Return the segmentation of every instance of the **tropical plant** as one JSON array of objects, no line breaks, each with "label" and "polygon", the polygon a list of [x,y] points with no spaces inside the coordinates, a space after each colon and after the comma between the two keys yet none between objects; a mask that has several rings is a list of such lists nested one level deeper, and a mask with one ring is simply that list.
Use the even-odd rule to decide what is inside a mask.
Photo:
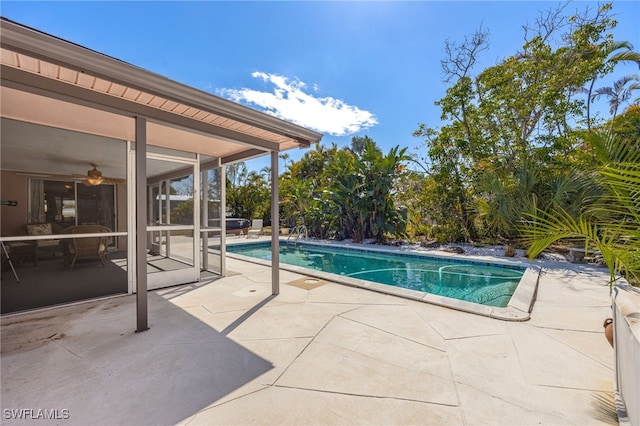
[{"label": "tropical plant", "polygon": [[285,191],[282,192],[280,209],[282,220],[287,227],[293,227],[297,225],[305,225],[305,212],[309,209],[312,198],[310,184],[304,180],[288,180],[287,184],[283,184]]},{"label": "tropical plant", "polygon": [[270,209],[270,205],[269,186],[261,174],[254,171],[249,171],[243,162],[226,166],[226,202],[227,210],[226,214],[231,217],[237,217],[250,219],[259,218],[265,219]]},{"label": "tropical plant", "polygon": [[359,157],[363,154],[367,143],[373,143],[376,148],[379,149],[375,143],[372,139],[365,135],[365,136],[361,137],[357,136],[352,138],[350,147],[350,151]]},{"label": "tropical plant", "polygon": [[586,198],[581,213],[576,216],[561,207],[547,211],[538,209],[536,213],[532,214],[521,229],[522,234],[529,245],[528,254],[532,259],[552,244],[560,240],[581,241],[586,251],[597,251],[609,270],[611,285],[622,275],[633,283],[638,283],[640,278],[640,133],[636,134],[635,140],[630,143],[611,134],[604,135],[589,133],[585,135],[586,141],[593,149],[599,163],[593,182],[597,183],[603,191],[600,196],[593,198]]},{"label": "tropical plant", "polygon": [[306,153],[299,161],[290,163],[288,170],[280,176],[280,196],[282,201],[280,205],[280,215],[282,222],[288,226],[293,226],[297,224],[303,224],[307,227],[309,235],[320,238],[326,238],[334,228],[335,217],[334,212],[328,209],[328,198],[325,194],[331,182],[330,174],[325,170],[339,150],[335,144],[329,148],[319,145],[313,150]]},{"label": "tropical plant", "polygon": [[612,119],[615,119],[619,108],[623,103],[630,100],[634,91],[640,89],[640,75],[627,75],[615,81],[612,87],[603,87],[596,90],[592,97],[592,102],[603,96],[607,96],[610,108],[610,114],[612,115]]},{"label": "tropical plant", "polygon": [[365,236],[370,236],[378,242],[383,242],[387,239],[387,235],[403,236],[406,225],[407,214],[405,208],[396,206],[394,196],[395,182],[402,174],[404,167],[402,163],[409,159],[406,153],[406,148],[401,149],[397,146],[391,149],[387,155],[383,155],[373,140],[365,142],[365,147],[360,161],[356,163],[362,186],[361,191],[358,195],[359,201],[358,210],[367,212],[366,217],[368,223],[362,224]]},{"label": "tropical plant", "polygon": [[289,163],[287,163],[290,158],[289,154],[285,152],[284,154],[279,155],[279,158],[283,160],[283,168],[286,172],[288,164]]},{"label": "tropical plant", "polygon": [[[472,71],[480,53],[488,48],[488,31],[481,29],[461,44],[447,42],[445,46],[447,57],[443,62],[444,81],[452,83],[443,98],[435,103],[442,109],[440,128],[431,128],[422,123],[414,135],[424,139],[429,160],[429,174],[433,181],[434,200],[429,216],[452,235],[460,235],[466,240],[510,240],[518,237],[518,221],[523,213],[535,211],[536,206],[544,205],[556,196],[554,185],[564,183],[577,163],[593,166],[585,161],[590,157],[584,153],[574,125],[584,119],[585,101],[575,97],[575,89],[611,71],[616,60],[623,60],[621,56],[612,55],[612,36],[609,31],[617,24],[610,16],[611,4],[603,4],[594,11],[590,10],[571,16],[563,16],[564,6],[544,12],[533,27],[525,27],[525,42],[520,51],[475,75]],[[566,207],[575,208],[570,198]]]},{"label": "tropical plant", "polygon": [[[600,69],[595,71],[588,88],[580,88],[576,90],[577,92],[586,93],[588,102],[586,107],[587,121],[587,129],[591,131],[591,109],[590,105],[594,99],[594,87],[598,78],[611,72],[618,63],[635,62],[640,68],[640,53],[636,52],[632,44],[627,41],[611,41],[601,45],[603,53],[607,58]],[[615,114],[612,113],[615,119]]]},{"label": "tropical plant", "polygon": [[409,159],[404,148],[394,147],[385,156],[370,137],[365,136],[360,138],[353,138],[351,148],[338,149],[334,144],[330,149],[320,147],[308,153],[299,161],[291,164],[288,172],[282,175],[281,184],[281,211],[283,219],[289,224],[304,224],[312,236],[323,238],[330,236],[340,239],[351,238],[357,242],[370,238],[382,243],[390,236],[403,236],[406,228],[406,209],[398,205],[394,198],[397,185],[404,172],[404,162]]}]

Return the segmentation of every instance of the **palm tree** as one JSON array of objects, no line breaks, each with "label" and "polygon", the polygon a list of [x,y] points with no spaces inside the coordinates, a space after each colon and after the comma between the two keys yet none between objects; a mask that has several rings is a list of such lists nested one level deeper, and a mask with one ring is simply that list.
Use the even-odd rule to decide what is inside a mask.
[{"label": "palm tree", "polygon": [[376,149],[380,149],[379,148],[373,139],[365,135],[364,137],[356,136],[352,137],[351,144],[349,150],[358,157],[361,157],[363,154],[367,144],[372,144]]},{"label": "palm tree", "polygon": [[[591,103],[603,96],[609,97],[610,113],[612,116],[612,125],[618,110],[622,103],[627,101],[631,98],[633,91],[640,89],[640,75],[627,75],[614,82],[613,87],[604,87],[597,89],[591,98]],[[628,86],[626,85],[632,83]]]},{"label": "palm tree", "polygon": [[600,165],[597,170],[595,180],[604,190],[602,195],[596,198],[585,199],[583,208],[577,216],[560,207],[548,212],[537,210],[520,230],[529,244],[528,255],[533,258],[556,241],[565,239],[582,241],[586,250],[598,250],[610,273],[610,286],[618,279],[618,275],[623,275],[631,282],[640,283],[640,135],[636,135],[636,143],[630,143],[614,136],[589,133],[586,137],[587,141],[593,148]]},{"label": "palm tree", "polygon": [[[606,48],[607,59],[605,65],[609,65],[605,69],[611,70],[617,64],[623,62],[635,62],[640,67],[640,53],[633,50],[634,48],[630,42],[624,41],[619,42],[614,42]],[[587,127],[589,131],[591,130],[590,105],[593,95],[594,87],[599,74],[597,73],[593,76],[588,89],[580,89],[578,90],[587,93]]]},{"label": "palm tree", "polygon": [[286,171],[287,167],[287,159],[288,161],[290,157],[288,153],[284,153],[280,155],[279,158],[283,160],[283,171]]}]

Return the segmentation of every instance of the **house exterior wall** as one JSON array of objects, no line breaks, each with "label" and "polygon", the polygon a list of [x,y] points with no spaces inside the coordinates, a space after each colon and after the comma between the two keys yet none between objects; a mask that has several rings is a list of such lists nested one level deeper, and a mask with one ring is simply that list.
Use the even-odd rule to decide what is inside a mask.
[{"label": "house exterior wall", "polygon": [[[0,192],[3,201],[8,200],[17,201],[17,206],[3,206],[0,215],[0,228],[3,236],[18,235],[22,234],[24,226],[28,223],[28,196],[29,198],[28,186],[29,176],[16,174],[14,171],[2,170],[0,173]],[[117,225],[114,231],[121,232],[127,232],[127,191],[126,184],[119,184],[116,188],[116,217]],[[126,247],[126,237],[119,237],[118,245],[121,247]]]},{"label": "house exterior wall", "polygon": [[0,215],[1,220],[0,223],[1,230],[0,231],[2,235],[17,235],[21,233],[22,229],[28,220],[28,177],[17,175],[14,172],[2,170],[0,174],[0,192],[2,195],[2,200],[10,200],[18,202],[17,206],[1,206]]}]

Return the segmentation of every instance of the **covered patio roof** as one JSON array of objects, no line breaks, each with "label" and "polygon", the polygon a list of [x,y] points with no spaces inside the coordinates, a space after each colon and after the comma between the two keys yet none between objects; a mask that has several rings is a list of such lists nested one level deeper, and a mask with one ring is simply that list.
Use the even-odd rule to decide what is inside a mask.
[{"label": "covered patio roof", "polygon": [[149,144],[168,148],[177,148],[220,158],[222,164],[251,158],[275,151],[282,151],[298,147],[307,147],[322,140],[321,134],[169,79],[130,64],[2,18],[0,25],[2,117],[32,123],[124,140],[135,140],[135,116],[144,116],[148,123],[147,135]]}]

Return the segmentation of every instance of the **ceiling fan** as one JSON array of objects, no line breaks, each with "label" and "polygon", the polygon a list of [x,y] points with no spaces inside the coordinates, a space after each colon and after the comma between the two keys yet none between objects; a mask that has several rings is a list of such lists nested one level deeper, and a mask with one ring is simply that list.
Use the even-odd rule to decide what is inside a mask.
[{"label": "ceiling fan", "polygon": [[103,183],[116,184],[125,182],[125,180],[123,179],[104,177],[102,173],[97,168],[97,164],[89,163],[94,168],[87,171],[87,175],[73,174],[74,177],[83,178],[82,183],[86,186],[97,186]]}]

